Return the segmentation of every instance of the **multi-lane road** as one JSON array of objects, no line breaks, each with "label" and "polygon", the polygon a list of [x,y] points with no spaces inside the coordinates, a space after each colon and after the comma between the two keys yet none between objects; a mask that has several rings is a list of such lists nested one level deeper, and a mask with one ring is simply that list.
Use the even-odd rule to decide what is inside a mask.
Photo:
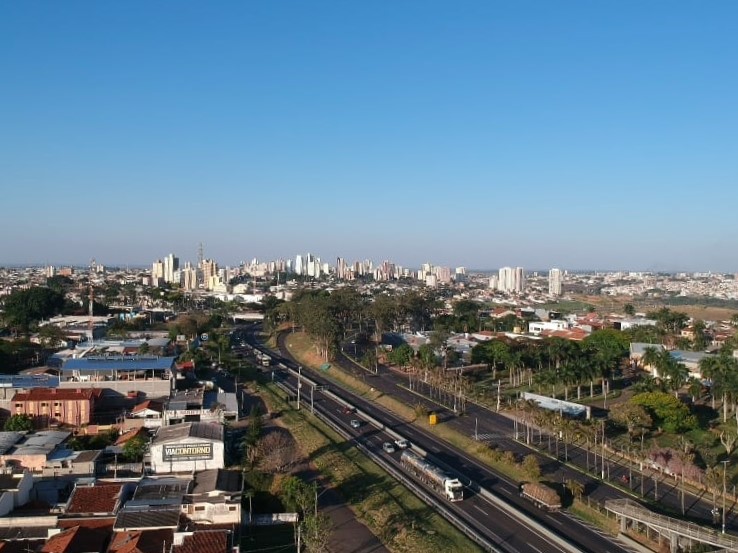
[{"label": "multi-lane road", "polygon": [[[383,424],[387,428],[408,438],[411,442],[432,454],[437,460],[451,467],[473,485],[466,490],[467,498],[459,503],[448,503],[448,507],[482,535],[494,543],[502,551],[539,553],[561,551],[590,551],[600,553],[626,553],[628,548],[563,512],[549,513],[538,509],[519,495],[518,484],[492,471],[462,451],[371,403],[345,390],[337,391],[335,385],[311,372],[310,378],[322,386],[329,387],[347,401]],[[316,408],[340,425],[362,445],[378,452],[399,467],[398,453],[388,454],[382,451],[381,444],[392,439],[391,435],[369,425],[354,430],[349,424],[351,416],[343,414],[340,404],[332,405],[330,399],[316,390]],[[508,507],[503,508],[485,498],[486,494],[473,491],[478,486],[491,493]],[[297,369],[297,361],[282,353],[281,362],[289,368]],[[285,372],[282,377],[287,385],[296,386],[295,377]],[[555,534],[559,540],[565,540],[566,545],[556,545],[549,534]],[[248,339],[253,344],[258,345],[251,333]],[[523,513],[522,519],[510,512]],[[536,530],[539,524],[545,531]]]},{"label": "multi-lane road", "polygon": [[[575,479],[584,484],[589,497],[600,502],[610,499],[637,498],[642,490],[645,497],[674,514],[681,514],[683,504],[685,518],[697,523],[714,526],[717,522],[713,514],[712,496],[703,491],[695,493],[687,489],[682,502],[682,487],[679,481],[662,473],[648,471],[645,475],[641,473],[638,466],[629,465],[623,458],[609,451],[605,452],[604,479],[587,474],[587,467],[593,468],[596,461],[598,475],[602,475],[602,462],[601,451],[591,451],[569,444],[566,448],[566,463],[558,462],[549,455],[541,455],[540,460],[547,468],[547,478],[559,481]],[[457,417],[450,411],[407,389],[408,382],[407,377],[387,368],[380,367],[377,377],[372,378],[372,386],[409,404],[423,402],[446,419],[446,423],[467,436],[474,437],[519,455],[526,455],[538,450],[532,444],[523,443],[524,433],[520,430],[519,441],[514,438],[515,432],[513,420],[472,402],[467,402],[464,417]],[[728,501],[726,505],[726,528],[730,531],[738,527],[734,502]],[[361,371],[353,361],[341,353],[334,362],[347,369]],[[564,460],[565,445],[559,444],[559,459]],[[536,431],[532,442],[538,442]],[[547,446],[548,439],[544,438],[543,446]],[[556,451],[552,448],[551,455]]]}]

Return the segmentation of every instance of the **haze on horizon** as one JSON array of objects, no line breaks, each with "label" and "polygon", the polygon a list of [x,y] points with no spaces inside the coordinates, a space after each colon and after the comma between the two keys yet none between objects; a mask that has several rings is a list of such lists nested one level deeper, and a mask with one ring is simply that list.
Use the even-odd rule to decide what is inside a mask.
[{"label": "haze on horizon", "polygon": [[442,1],[354,2],[292,2],[6,3],[0,11],[0,186],[2,197],[0,264],[86,264],[93,257],[103,264],[144,265],[171,252],[194,262],[198,243],[205,243],[205,255],[226,264],[312,252],[332,264],[337,256],[417,266],[424,262],[483,269],[509,265],[530,268],[737,271],[734,208],[738,199],[738,111],[735,100],[738,81],[738,5],[734,2],[524,2],[470,1],[453,7]]}]

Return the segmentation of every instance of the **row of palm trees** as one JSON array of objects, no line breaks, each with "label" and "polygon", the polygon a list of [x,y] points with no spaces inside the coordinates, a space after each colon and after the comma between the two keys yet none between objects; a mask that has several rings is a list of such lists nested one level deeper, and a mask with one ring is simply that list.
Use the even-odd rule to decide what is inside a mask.
[{"label": "row of palm trees", "polygon": [[654,370],[654,378],[660,381],[666,385],[678,396],[678,391],[689,381],[690,377],[689,371],[685,364],[673,357],[670,352],[664,349],[658,349],[654,347],[646,347],[640,363],[644,366],[651,366]]},{"label": "row of palm trees", "polygon": [[710,387],[712,399],[712,407],[715,408],[715,397],[722,397],[722,403],[721,407],[723,422],[727,422],[730,412],[734,413],[737,426],[738,424],[738,358],[734,357],[731,351],[724,349],[718,355],[704,357],[700,362],[700,369],[702,376]]},{"label": "row of palm trees", "polygon": [[609,393],[610,379],[627,356],[627,348],[623,339],[614,331],[599,331],[580,343],[555,337],[542,340],[510,343],[500,340],[495,340],[475,347],[472,353],[472,362],[487,362],[492,370],[492,376],[495,380],[498,369],[506,369],[510,387],[535,386],[540,390],[555,396],[563,391],[564,398],[568,400],[571,392],[575,388],[577,399],[581,399],[583,387],[588,386],[590,398],[594,396],[595,383],[600,382],[602,395]]}]

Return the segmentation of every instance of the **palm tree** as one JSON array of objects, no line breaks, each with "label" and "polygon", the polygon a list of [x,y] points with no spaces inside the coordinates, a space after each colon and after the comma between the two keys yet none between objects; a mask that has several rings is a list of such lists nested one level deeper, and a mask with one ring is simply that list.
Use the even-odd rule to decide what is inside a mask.
[{"label": "palm tree", "polygon": [[738,360],[729,352],[721,352],[716,356],[705,357],[700,361],[699,366],[703,377],[709,379],[712,398],[712,405],[714,409],[715,395],[719,394],[722,395],[723,422],[727,422],[728,408],[728,398],[732,393],[735,398],[736,386],[736,374],[738,374]]},{"label": "palm tree", "polygon": [[645,348],[644,352],[640,359],[641,366],[645,368],[647,366],[655,367],[658,361],[660,353],[660,350],[655,347],[650,346]]},{"label": "palm tree", "polygon": [[669,355],[669,360],[663,368],[668,378],[669,384],[675,395],[678,399],[678,391],[687,381],[689,377],[689,372],[685,364],[682,363],[675,360]]},{"label": "palm tree", "polygon": [[568,479],[566,482],[566,486],[574,498],[581,500],[585,490],[584,485],[580,481],[572,479]]}]

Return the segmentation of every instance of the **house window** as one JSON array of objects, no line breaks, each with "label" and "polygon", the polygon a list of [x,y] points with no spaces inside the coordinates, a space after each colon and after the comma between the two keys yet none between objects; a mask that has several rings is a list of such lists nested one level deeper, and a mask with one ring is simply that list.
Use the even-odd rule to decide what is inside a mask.
[{"label": "house window", "polygon": [[54,402],[54,406],[57,407],[61,406],[61,402]]},{"label": "house window", "polygon": [[46,402],[42,402],[41,405],[43,407],[47,407],[48,405],[48,403]]},{"label": "house window", "polygon": [[207,508],[204,506],[195,506],[195,511],[203,511]]},{"label": "house window", "polygon": [[229,511],[236,511],[236,507],[234,506],[230,506],[229,509]]},{"label": "house window", "polygon": [[15,406],[17,408],[22,408],[23,406],[23,404],[21,403],[16,403]]}]

